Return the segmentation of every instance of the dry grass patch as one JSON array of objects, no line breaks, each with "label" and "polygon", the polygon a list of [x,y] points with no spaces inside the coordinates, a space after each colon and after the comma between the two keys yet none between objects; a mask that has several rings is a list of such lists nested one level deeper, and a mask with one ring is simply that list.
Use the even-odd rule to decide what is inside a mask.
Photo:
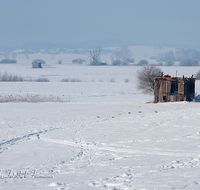
[{"label": "dry grass patch", "polygon": [[0,103],[13,102],[26,102],[31,103],[48,102],[64,102],[63,99],[62,99],[57,96],[51,96],[53,95],[47,96],[42,96],[38,94],[27,94],[25,95],[8,95],[0,96]]},{"label": "dry grass patch", "polygon": [[60,81],[62,82],[82,82],[82,80],[75,78],[70,79],[72,78],[65,78]]}]

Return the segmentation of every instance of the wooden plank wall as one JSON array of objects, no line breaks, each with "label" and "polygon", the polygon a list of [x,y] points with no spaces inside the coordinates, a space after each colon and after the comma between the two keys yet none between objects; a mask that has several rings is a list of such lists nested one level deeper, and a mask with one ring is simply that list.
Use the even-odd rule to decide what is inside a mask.
[{"label": "wooden plank wall", "polygon": [[[175,101],[192,101],[195,90],[195,79],[193,78],[166,78],[158,77],[160,78],[156,78],[154,84],[154,101],[155,103],[159,102],[170,101],[174,102]],[[177,84],[178,89],[178,94],[174,95],[171,95],[172,81],[176,82]],[[165,100],[162,99],[165,98]]]}]

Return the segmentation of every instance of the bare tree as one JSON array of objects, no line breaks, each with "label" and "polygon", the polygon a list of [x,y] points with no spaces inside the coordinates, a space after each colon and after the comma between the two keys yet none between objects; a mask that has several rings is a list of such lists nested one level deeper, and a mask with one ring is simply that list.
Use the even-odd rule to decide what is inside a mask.
[{"label": "bare tree", "polygon": [[196,73],[195,78],[197,78],[199,81],[200,79],[200,70]]},{"label": "bare tree", "polygon": [[154,90],[154,81],[153,77],[159,75],[161,75],[162,70],[158,68],[154,65],[146,65],[142,67],[142,69],[137,72],[137,89],[142,91],[145,94],[152,94]]},{"label": "bare tree", "polygon": [[99,58],[102,51],[102,48],[101,47],[97,47],[95,48],[91,48],[89,52],[90,61],[90,65],[99,65]]},{"label": "bare tree", "polygon": [[125,65],[129,64],[129,61],[132,56],[132,53],[128,46],[124,45],[125,46],[122,46],[113,53],[112,54],[112,58],[111,56],[112,62],[112,64],[115,65]]}]

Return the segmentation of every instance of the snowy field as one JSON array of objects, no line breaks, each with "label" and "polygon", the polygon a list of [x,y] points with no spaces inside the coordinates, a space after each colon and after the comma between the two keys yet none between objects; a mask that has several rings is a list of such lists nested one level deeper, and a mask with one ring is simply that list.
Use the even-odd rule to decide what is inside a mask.
[{"label": "snowy field", "polygon": [[[13,103],[0,103],[0,189],[17,190],[15,189],[42,190],[56,189],[95,190],[103,189],[116,190],[147,190],[158,189],[162,190],[181,189],[200,190],[200,104],[193,102],[160,103],[156,104],[152,103],[153,96],[144,95],[136,90],[136,72],[141,68],[132,66],[117,67],[107,66],[101,67],[48,64],[42,69],[31,69],[31,65],[23,63],[10,65],[0,64],[1,73],[5,72],[33,78],[43,77],[48,78],[51,82],[0,82],[0,95],[18,95],[23,96],[27,94],[46,96],[58,96],[63,102],[24,103],[17,102]],[[175,75],[177,70],[179,78],[183,75],[187,77],[197,73],[200,67],[161,67],[165,74]],[[83,82],[60,82],[64,78],[78,79]],[[200,95],[200,82],[196,80],[196,92]]]}]

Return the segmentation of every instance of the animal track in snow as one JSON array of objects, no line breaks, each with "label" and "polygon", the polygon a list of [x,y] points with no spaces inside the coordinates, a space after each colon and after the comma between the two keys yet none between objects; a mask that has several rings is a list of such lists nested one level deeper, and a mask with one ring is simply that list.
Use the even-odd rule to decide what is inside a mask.
[{"label": "animal track in snow", "polygon": [[185,168],[189,168],[196,167],[200,165],[200,158],[191,158],[191,160],[187,162],[177,161],[179,160],[175,161],[172,161],[171,163],[161,166],[161,170],[177,169]]}]

